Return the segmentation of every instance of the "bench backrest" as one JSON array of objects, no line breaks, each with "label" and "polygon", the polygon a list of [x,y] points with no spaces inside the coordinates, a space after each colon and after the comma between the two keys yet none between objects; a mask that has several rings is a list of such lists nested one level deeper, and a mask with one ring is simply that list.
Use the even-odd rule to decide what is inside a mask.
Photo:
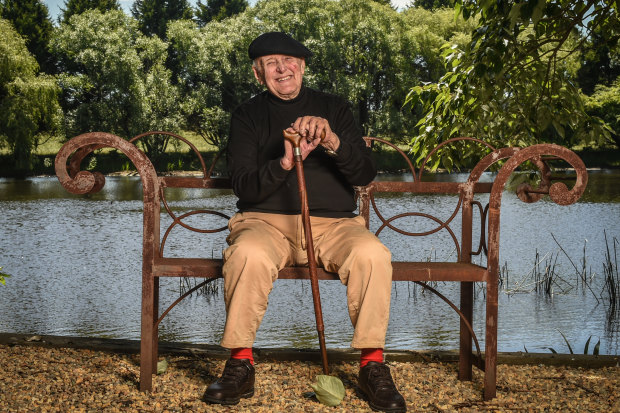
[{"label": "bench backrest", "polygon": [[[584,191],[587,181],[586,167],[579,157],[567,148],[551,144],[534,145],[526,148],[509,148],[495,149],[486,143],[473,138],[457,138],[441,143],[429,153],[416,171],[406,154],[394,145],[382,139],[366,137],[367,145],[386,145],[401,156],[411,175],[412,182],[376,180],[367,186],[356,188],[360,213],[374,232],[381,236],[389,229],[404,236],[427,236],[441,231],[448,234],[454,245],[455,255],[453,260],[464,263],[471,262],[472,256],[485,252],[490,273],[498,274],[499,238],[499,213],[503,191],[511,174],[524,163],[529,162],[539,168],[541,181],[536,189],[526,184],[520,185],[517,191],[519,198],[525,202],[536,202],[546,193],[558,204],[567,205],[576,201]],[[55,160],[58,178],[66,189],[74,193],[96,192],[104,186],[105,178],[97,172],[80,171],[80,164],[88,154],[101,147],[117,148],[130,158],[141,177],[143,188],[144,216],[143,259],[147,263],[164,256],[166,243],[171,230],[179,226],[201,233],[225,232],[227,219],[234,211],[234,201],[230,202],[228,213],[217,210],[196,210],[179,214],[172,211],[166,200],[166,191],[170,188],[230,189],[230,180],[212,176],[216,160],[208,170],[197,148],[181,136],[167,132],[155,131],[136,136],[128,141],[109,133],[93,132],[74,137],[62,147]],[[199,176],[158,176],[151,161],[134,143],[138,140],[151,135],[166,135],[186,143],[197,156],[201,165]],[[423,179],[426,163],[445,146],[463,140],[469,147],[478,145],[483,153],[488,152],[473,168],[464,182],[428,182]],[[447,218],[438,217],[433,213],[414,210],[412,201],[403,211],[394,215],[376,202],[379,197],[391,193],[403,195],[448,194],[455,196],[455,204]],[[571,190],[562,182],[553,183],[547,160],[563,159],[576,170],[576,178]],[[220,223],[210,228],[197,228],[185,222],[191,217],[205,214],[221,219]],[[423,230],[410,230],[397,225],[408,217],[422,218],[431,223],[431,228]],[[480,182],[483,173],[500,162],[504,163],[493,176],[493,182]],[[160,222],[162,205],[173,220],[162,235]],[[480,231],[477,249],[472,249],[472,235],[474,228]],[[474,227],[474,211],[478,211],[479,223]],[[480,201],[473,198],[480,194],[489,194]],[[410,244],[405,239],[398,244]],[[403,261],[413,261],[408,255]],[[442,213],[447,209],[440,207]]]},{"label": "bench backrest", "polygon": [[[367,186],[355,188],[359,214],[364,217],[367,227],[383,239],[387,232],[395,232],[400,237],[396,244],[407,245],[412,243],[407,237],[424,237],[441,231],[448,236],[450,248],[454,253],[449,260],[453,261],[470,262],[472,256],[486,251],[487,247],[484,243],[484,236],[480,235],[481,240],[476,251],[471,252],[472,220],[472,209],[462,205],[476,205],[481,223],[476,226],[480,231],[485,227],[482,222],[485,218],[486,210],[480,202],[472,204],[474,194],[490,194],[493,186],[492,182],[457,182],[453,181],[429,182],[422,174],[423,168],[417,171],[405,153],[395,145],[382,139],[370,137],[365,137],[368,146],[381,145],[398,154],[407,172],[408,181],[377,179]],[[231,190],[231,181],[227,178],[212,176],[216,158],[208,170],[200,154],[196,151],[203,168],[201,176],[159,176],[158,181],[161,202],[172,221],[163,234],[158,256],[163,257],[168,237],[174,227],[181,226],[189,230],[202,233],[215,233],[227,230],[226,221],[230,216],[230,211],[212,210],[207,209],[190,211],[179,215],[170,208],[166,199],[166,190],[171,188]],[[403,205],[405,194],[438,196],[451,195],[450,207],[433,213],[416,210],[414,204]],[[182,221],[196,214],[204,214],[219,217],[215,224],[208,228],[197,228]],[[402,201],[396,211],[380,201],[383,196]],[[418,230],[413,229],[413,220],[426,221],[426,225],[417,224]],[[465,227],[458,236],[458,231],[464,222]],[[401,260],[409,259],[401,256]]]}]

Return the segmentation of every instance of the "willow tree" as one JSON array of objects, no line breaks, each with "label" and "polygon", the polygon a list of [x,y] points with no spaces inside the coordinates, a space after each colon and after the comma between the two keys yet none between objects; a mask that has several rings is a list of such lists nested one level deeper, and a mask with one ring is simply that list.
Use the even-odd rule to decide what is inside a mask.
[{"label": "willow tree", "polygon": [[34,57],[29,53],[24,40],[13,28],[7,20],[0,19],[0,87],[0,145],[6,145],[12,155],[11,160],[15,175],[25,175],[31,170],[32,162],[32,152],[42,135],[55,131],[60,122],[61,114],[57,99],[59,90],[54,79],[46,74],[38,75],[38,65]]},{"label": "willow tree", "polygon": [[[127,138],[149,130],[179,131],[180,125],[179,100],[176,88],[170,83],[170,71],[164,67],[167,54],[167,44],[156,37],[147,37],[141,34],[135,20],[118,10],[102,13],[97,10],[89,10],[81,14],[72,16],[67,23],[60,26],[51,42],[53,50],[58,57],[62,72],[58,77],[62,90],[62,104],[65,112],[67,134],[71,136],[90,131],[102,131],[114,133]],[[144,140],[145,150],[155,155],[165,149],[165,140]]]},{"label": "willow tree", "polygon": [[42,0],[0,0],[0,17],[10,21],[14,29],[22,36],[26,39],[26,46],[29,52],[34,56],[38,63],[41,70],[47,73],[54,73],[53,59],[48,49],[49,40],[52,34],[53,28],[52,22],[49,15],[49,10]]}]

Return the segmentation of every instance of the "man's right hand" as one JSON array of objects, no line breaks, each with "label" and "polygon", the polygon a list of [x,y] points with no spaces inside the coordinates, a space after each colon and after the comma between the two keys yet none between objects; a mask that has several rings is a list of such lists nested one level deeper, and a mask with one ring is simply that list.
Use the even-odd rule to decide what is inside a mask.
[{"label": "man's right hand", "polygon": [[[290,170],[294,168],[294,158],[293,145],[288,139],[284,139],[285,152],[284,156],[280,160],[280,164],[282,168],[286,170]],[[300,145],[302,160],[305,160],[308,155],[321,143],[321,139],[319,138],[309,141],[303,138],[300,141]],[[295,134],[297,131],[291,127],[286,129],[286,132]]]}]

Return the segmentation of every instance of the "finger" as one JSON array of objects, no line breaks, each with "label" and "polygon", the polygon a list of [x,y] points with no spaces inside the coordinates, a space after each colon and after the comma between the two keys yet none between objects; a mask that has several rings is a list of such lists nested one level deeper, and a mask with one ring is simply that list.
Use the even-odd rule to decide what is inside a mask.
[{"label": "finger", "polygon": [[300,135],[305,137],[308,136],[309,130],[309,124],[311,117],[309,116],[304,116],[296,119],[292,126]]},{"label": "finger", "polygon": [[323,119],[320,123],[318,123],[315,130],[313,135],[314,139],[317,139],[319,143],[322,142],[325,137],[328,136],[331,131],[329,124],[326,120]]}]

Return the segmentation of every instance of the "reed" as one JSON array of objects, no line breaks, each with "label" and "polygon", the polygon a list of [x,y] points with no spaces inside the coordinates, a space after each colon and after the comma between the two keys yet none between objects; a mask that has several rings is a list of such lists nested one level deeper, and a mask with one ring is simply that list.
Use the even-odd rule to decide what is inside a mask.
[{"label": "reed", "polygon": [[[220,287],[222,283],[222,279],[216,279],[212,281],[207,283],[190,294],[190,296],[195,293],[199,296],[217,296],[219,293]],[[204,280],[191,277],[180,277],[179,280],[179,296],[181,296],[204,281]]]},{"label": "reed", "polygon": [[[553,234],[551,232],[551,236],[558,246],[560,250],[566,257],[574,269],[576,275],[578,279],[577,288],[580,284],[582,288],[586,287],[590,291],[599,304],[599,299],[591,287],[591,282],[594,278],[595,275],[590,268],[589,274],[587,268],[587,251],[586,253],[587,240],[584,240],[584,244],[581,262],[581,268],[578,268],[577,266],[566,251],[560,244]],[[581,281],[579,284],[579,280]]]},{"label": "reed", "polygon": [[[558,330],[567,346],[569,350],[570,354],[574,354],[573,349],[569,341],[565,335],[562,331]],[[587,355],[589,351],[589,347],[593,336],[591,335],[586,342],[584,346],[583,355]],[[593,349],[592,355],[599,355],[601,340],[599,338]],[[557,351],[551,347],[547,347],[552,353],[557,354]],[[527,353],[527,348],[526,351]]]},{"label": "reed", "polygon": [[619,318],[620,314],[620,277],[618,267],[618,239],[614,237],[612,242],[613,256],[611,252],[606,232],[604,232],[606,246],[605,261],[603,265],[603,269],[605,281],[601,293],[601,298],[608,302],[608,324],[613,325],[613,321]]}]

